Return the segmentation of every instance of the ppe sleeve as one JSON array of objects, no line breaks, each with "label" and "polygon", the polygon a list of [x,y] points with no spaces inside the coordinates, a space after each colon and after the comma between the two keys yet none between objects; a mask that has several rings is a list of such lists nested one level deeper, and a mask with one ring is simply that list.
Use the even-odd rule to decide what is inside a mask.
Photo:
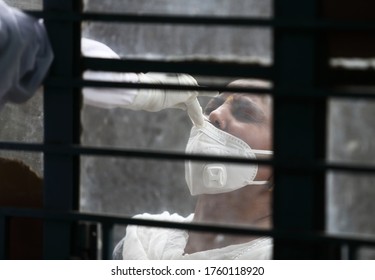
[{"label": "ppe sleeve", "polygon": [[48,37],[42,21],[29,16],[17,9],[10,7],[0,0],[0,67],[1,71],[0,80],[0,106],[7,102],[21,103],[27,101],[36,91],[42,82],[48,70],[53,58],[52,52]]},{"label": "ppe sleeve", "polygon": [[[137,91],[133,89],[119,88],[99,88],[87,87],[83,89],[83,95],[85,104],[97,107],[111,109],[109,108],[123,107],[127,108],[130,107],[137,93]],[[138,75],[134,73],[107,72],[87,70],[83,74],[83,78],[87,80],[91,80],[111,82],[131,82],[135,83],[139,82]],[[107,46],[97,41],[85,38],[81,39],[82,54],[87,57],[105,58],[112,59],[119,59],[120,57],[111,49]]]},{"label": "ppe sleeve", "polygon": [[[198,92],[194,91],[169,91],[158,89],[134,89],[124,88],[120,89],[114,88],[96,88],[88,87],[83,89],[84,102],[89,105],[105,108],[114,108],[118,107],[135,110],[142,110],[154,112],[169,108],[177,108],[187,110],[189,116],[193,122],[198,125],[203,124],[203,119],[202,110],[197,99]],[[115,82],[140,83],[161,84],[197,85],[196,79],[186,74],[142,73],[121,73],[94,71],[88,70],[84,72],[84,79],[93,80]],[[82,40],[82,52],[85,57],[93,57],[115,59],[119,59],[119,56],[111,49],[107,46],[99,42],[84,38]]]}]

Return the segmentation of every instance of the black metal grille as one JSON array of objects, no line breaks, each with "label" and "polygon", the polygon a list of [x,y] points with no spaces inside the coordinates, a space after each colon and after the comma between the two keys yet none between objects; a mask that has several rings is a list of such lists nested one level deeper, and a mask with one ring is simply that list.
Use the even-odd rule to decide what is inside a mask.
[{"label": "black metal grille", "polygon": [[[103,245],[102,258],[106,259],[111,257],[111,237],[113,226],[117,224],[126,225],[130,224],[238,234],[265,235],[275,239],[274,254],[275,259],[296,258],[318,259],[334,257],[329,246],[349,248],[349,256],[355,256],[356,249],[362,246],[375,246],[375,238],[359,238],[348,236],[331,235],[324,233],[325,211],[325,173],[330,170],[358,173],[375,173],[375,167],[365,165],[333,164],[324,161],[326,150],[326,102],[329,97],[346,98],[375,98],[371,93],[348,93],[326,89],[318,71],[326,73],[324,80],[340,79],[342,72],[354,80],[358,79],[358,74],[350,71],[328,71],[324,65],[325,53],[318,45],[320,32],[336,30],[373,31],[375,27],[373,22],[358,22],[321,20],[316,17],[317,1],[311,0],[274,1],[274,17],[270,19],[260,19],[232,17],[132,15],[81,13],[81,1],[68,0],[64,1],[44,0],[44,12],[29,12],[44,19],[55,54],[55,60],[45,84],[45,111],[44,144],[0,143],[0,149],[40,152],[44,152],[44,206],[42,210],[2,208],[0,214],[0,258],[6,258],[7,224],[8,217],[35,217],[44,219],[44,259],[71,259],[72,233],[77,222],[86,221],[101,224],[103,229]],[[143,88],[159,88],[189,90],[198,88],[189,86],[116,83],[81,80],[81,73],[86,69],[109,71],[144,72],[149,71],[190,73],[194,75],[255,77],[274,80],[274,87],[272,91],[260,89],[256,92],[272,94],[274,98],[274,146],[275,154],[273,160],[256,160],[255,162],[272,166],[275,172],[274,211],[274,226],[272,230],[261,230],[228,226],[188,224],[133,219],[127,217],[87,214],[78,212],[79,174],[79,156],[84,155],[139,158],[165,160],[203,159],[229,161],[247,164],[255,161],[235,158],[204,157],[184,154],[135,150],[83,147],[79,142],[81,98],[80,89],[85,86]],[[252,27],[256,26],[272,28],[274,32],[274,59],[272,67],[238,63],[192,61],[174,62],[126,59],[121,61],[95,58],[82,58],[80,54],[81,22],[85,20],[130,23],[163,23],[198,25],[226,25]],[[299,214],[303,217],[298,224],[291,224],[295,209],[299,209]],[[225,89],[216,85],[204,89],[215,91]],[[359,78],[360,82],[372,81],[365,75]],[[297,53],[298,60],[289,59]],[[249,91],[240,87],[238,91]]]}]

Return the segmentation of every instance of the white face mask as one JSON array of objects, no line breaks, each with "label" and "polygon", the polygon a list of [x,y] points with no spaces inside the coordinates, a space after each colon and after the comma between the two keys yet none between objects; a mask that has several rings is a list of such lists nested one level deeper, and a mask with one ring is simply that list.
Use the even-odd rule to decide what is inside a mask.
[{"label": "white face mask", "polygon": [[[250,165],[244,164],[207,162],[201,161],[185,161],[185,176],[187,184],[192,195],[207,194],[212,194],[229,192],[251,184],[256,185],[265,184],[269,181],[254,181],[258,170],[258,164],[252,164]],[[256,154],[271,155],[273,151],[259,150],[253,150],[245,142],[240,139],[217,128],[205,120],[203,127],[193,127],[186,148],[186,153],[206,155],[234,157],[242,157],[249,159],[256,159]]]}]

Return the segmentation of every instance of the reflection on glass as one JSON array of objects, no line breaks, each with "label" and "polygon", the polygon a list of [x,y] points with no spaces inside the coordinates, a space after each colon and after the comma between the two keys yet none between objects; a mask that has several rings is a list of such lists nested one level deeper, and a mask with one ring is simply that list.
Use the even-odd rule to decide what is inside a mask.
[{"label": "reflection on glass", "polygon": [[85,11],[89,12],[116,13],[144,14],[181,15],[212,15],[223,16],[270,17],[272,13],[272,8],[271,1],[267,0],[260,1],[254,0],[238,0],[234,1],[230,0],[207,0],[203,1],[197,0],[190,0],[187,6],[185,0],[156,0],[152,1],[142,0],[135,1],[129,0],[113,0],[109,1],[93,0],[85,0],[84,3]]},{"label": "reflection on glass", "polygon": [[[375,147],[373,139],[375,138],[374,121],[375,102],[373,100],[355,99],[344,99],[336,98],[329,101],[329,117],[328,122],[329,126],[328,135],[328,160],[335,163],[348,164],[355,166],[375,166]],[[373,201],[375,196],[374,186],[375,178],[372,173],[344,172],[335,171],[331,172],[327,175],[327,228],[329,232],[336,233],[350,233],[356,236],[366,235],[369,236],[375,236],[375,223],[372,214],[375,210]],[[352,92],[375,93],[374,88],[368,87],[349,87],[340,90],[346,90]],[[374,251],[368,250],[364,250],[359,253],[358,258],[374,259]]]},{"label": "reflection on glass", "polygon": [[103,157],[81,156],[81,198],[80,207],[82,211],[96,213],[112,213],[132,216],[143,212],[158,213],[165,211],[177,212],[186,215],[191,213],[194,208],[194,199],[189,194],[184,178],[184,167],[183,162],[164,161],[152,160],[143,160],[131,158],[117,158]]},{"label": "reflection on glass", "polygon": [[29,10],[42,10],[43,8],[43,0],[5,0],[4,2],[12,6],[20,9]]},{"label": "reflection on glass", "polygon": [[83,29],[83,36],[89,38],[102,42],[112,48],[120,57],[146,59],[191,60],[218,61],[229,61],[254,63],[264,65],[269,65],[271,61],[272,34],[270,28],[250,27],[214,26],[167,24],[132,24],[89,22],[84,22]]},{"label": "reflection on glass", "polygon": [[43,120],[44,116],[43,111],[43,90],[39,89],[37,93],[25,103],[17,104],[7,103],[1,111],[0,118],[1,127],[0,130],[0,141],[30,142],[41,142],[43,139]]},{"label": "reflection on glass", "polygon": [[[15,104],[7,103],[1,111],[0,118],[0,122],[1,126],[0,131],[0,141],[9,142],[34,143],[43,141],[43,121],[44,116],[43,111],[43,98],[42,89],[40,89],[32,98],[25,103],[19,104]],[[0,150],[0,158],[12,158],[20,160],[29,166],[39,175],[42,176],[43,172],[43,159],[41,154],[37,153],[30,153]]]}]

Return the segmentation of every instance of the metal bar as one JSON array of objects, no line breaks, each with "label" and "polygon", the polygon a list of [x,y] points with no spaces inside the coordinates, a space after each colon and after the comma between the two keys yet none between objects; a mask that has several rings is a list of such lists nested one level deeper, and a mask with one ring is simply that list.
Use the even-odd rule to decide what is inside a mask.
[{"label": "metal bar", "polygon": [[130,14],[108,13],[97,13],[93,12],[77,13],[72,12],[63,14],[56,12],[25,11],[31,15],[49,20],[70,21],[95,21],[106,22],[129,23],[152,24],[165,24],[196,25],[219,26],[242,26],[253,27],[276,28],[286,30],[295,30],[316,31],[316,32],[337,30],[358,31],[371,31],[375,30],[375,22],[368,21],[364,22],[358,21],[317,19],[309,20],[302,18],[276,18],[272,19],[268,18],[243,17],[223,16],[208,16],[160,15],[149,14],[143,15]]},{"label": "metal bar", "polygon": [[249,77],[253,77],[272,78],[272,70],[269,66],[254,63],[224,62],[219,63],[195,60],[174,61],[152,60],[154,61],[138,59],[103,59],[86,57],[82,59],[82,64],[84,69],[123,72],[155,72],[178,73],[182,73],[211,76],[223,76],[234,77],[238,76]]},{"label": "metal bar", "polygon": [[371,68],[364,70],[359,70],[339,68],[335,68],[333,69],[327,69],[324,73],[325,76],[323,77],[327,84],[338,86],[343,86],[347,85],[352,86],[356,85],[365,86],[375,86],[374,75],[375,69]]},{"label": "metal bar", "polygon": [[102,259],[104,260],[108,260],[112,259],[113,245],[113,235],[114,227],[113,223],[102,223]]},{"label": "metal bar", "polygon": [[315,241],[342,245],[347,244],[351,246],[375,246],[375,236],[355,234],[331,234],[313,231],[293,231],[279,230],[263,230],[256,228],[252,228],[241,226],[230,226],[206,223],[204,224],[196,223],[185,223],[161,221],[154,220],[140,219],[115,215],[96,214],[77,212],[54,212],[37,209],[7,208],[1,208],[0,213],[7,216],[22,217],[30,217],[49,220],[53,220],[59,222],[72,222],[83,221],[100,223],[105,224],[134,225],[165,228],[174,228],[183,230],[187,230],[242,235],[270,236],[276,238],[300,241]]},{"label": "metal bar", "polygon": [[[160,84],[140,83],[118,82],[109,82],[89,80],[74,80],[54,79],[50,78],[45,81],[45,85],[57,85],[63,87],[76,87],[80,88],[85,87],[91,87],[120,88],[143,89],[155,89],[170,90],[193,91],[197,91],[212,92],[212,97],[219,92],[226,91],[230,91],[240,93],[250,93],[255,91],[260,94],[271,94],[271,90],[268,89],[252,87],[253,88],[237,87],[233,87],[229,88],[225,86],[211,85],[200,86],[172,84]],[[375,95],[371,96],[374,97]]]},{"label": "metal bar", "polygon": [[[44,144],[64,145],[79,144],[80,107],[80,97],[79,90],[62,88],[57,86],[44,86]],[[79,177],[79,157],[71,154],[57,154],[52,151],[45,151],[44,158],[44,209],[59,211],[67,211],[78,209]],[[80,77],[79,59],[80,53],[80,24],[54,19],[46,19],[45,22],[55,57],[49,75],[51,77],[59,77],[67,79]],[[64,223],[49,221],[44,226],[44,259],[69,259],[71,251],[70,252],[71,225]],[[81,8],[81,1],[71,0],[62,1],[54,0],[44,0],[44,10],[64,15],[70,12],[79,12]]]},{"label": "metal bar", "polygon": [[256,163],[260,165],[267,165],[275,167],[285,172],[297,172],[301,173],[305,172],[322,171],[329,171],[363,173],[375,174],[375,166],[369,165],[352,164],[346,163],[335,163],[318,160],[311,162],[306,162],[302,160],[290,161],[259,159],[247,159],[239,157],[229,157],[213,156],[194,154],[189,154],[165,151],[165,152],[146,150],[111,148],[89,147],[73,145],[69,146],[36,144],[12,142],[0,142],[0,149],[5,150],[9,150],[35,152],[47,152],[57,154],[63,154],[74,155],[123,157],[153,160],[175,160],[179,161],[183,160],[204,161],[215,161],[228,162],[242,164],[252,164]]},{"label": "metal bar", "polygon": [[196,16],[174,15],[159,15],[147,14],[139,15],[135,14],[103,13],[90,12],[78,13],[71,12],[64,15],[54,12],[45,12],[26,10],[27,13],[36,17],[55,20],[66,21],[95,21],[106,22],[123,23],[158,24],[174,24],[201,25],[218,26],[222,25],[229,26],[237,26],[241,25],[245,26],[264,27],[269,27],[273,25],[273,20],[265,18],[220,16]]},{"label": "metal bar", "polygon": [[5,215],[1,214],[0,215],[0,260],[4,260],[7,259],[7,253],[8,243],[8,234],[9,228],[7,225],[7,219]]},{"label": "metal bar", "polygon": [[358,259],[358,252],[359,246],[356,244],[348,244],[348,260],[354,260]]},{"label": "metal bar", "polygon": [[[282,99],[274,94],[274,157],[277,162],[297,161],[311,164],[320,158],[324,158],[325,136],[325,101],[318,100],[308,103],[293,99]],[[325,217],[324,212],[324,174],[313,172],[285,172],[277,167],[274,170],[275,179],[273,212],[274,230],[299,231],[307,232],[311,231],[324,230]],[[275,74],[274,85],[277,93],[296,88],[314,88],[316,84],[316,40],[315,33],[276,29],[274,37],[274,59]],[[327,258],[325,250],[314,242],[297,242],[291,239],[274,239],[274,259],[314,259]],[[301,1],[297,0],[279,0],[274,2],[276,20],[282,20],[289,18],[310,22],[314,22],[316,13],[316,1],[312,0]]]},{"label": "metal bar", "polygon": [[[260,88],[230,87],[231,92],[246,93],[257,92],[257,94],[268,94],[275,95],[280,100],[292,99],[301,102],[311,102],[311,99],[324,99],[328,98],[351,99],[366,99],[371,100],[375,99],[375,93],[356,91],[346,91],[323,89],[319,88],[311,89],[302,88],[285,89],[274,89],[276,90]],[[217,93],[217,92],[230,91],[226,86],[209,85],[201,86],[192,86],[173,84],[157,84],[139,83],[117,82],[109,82],[78,79],[70,80],[50,78],[45,81],[45,85],[64,87],[74,87],[78,88],[87,87],[123,88],[140,89],[159,89],[170,90],[193,91],[201,91]]]},{"label": "metal bar", "polygon": [[213,156],[194,154],[189,154],[165,151],[163,152],[148,150],[127,149],[115,148],[98,148],[94,147],[72,146],[49,145],[37,144],[23,144],[15,142],[0,142],[0,148],[4,150],[22,150],[32,152],[45,152],[57,154],[68,155],[106,156],[117,157],[140,158],[152,160],[190,160],[213,161],[231,162],[235,163],[252,164],[257,163],[263,165],[268,165],[272,164],[272,160],[262,159],[248,159],[241,157],[229,157]]}]

